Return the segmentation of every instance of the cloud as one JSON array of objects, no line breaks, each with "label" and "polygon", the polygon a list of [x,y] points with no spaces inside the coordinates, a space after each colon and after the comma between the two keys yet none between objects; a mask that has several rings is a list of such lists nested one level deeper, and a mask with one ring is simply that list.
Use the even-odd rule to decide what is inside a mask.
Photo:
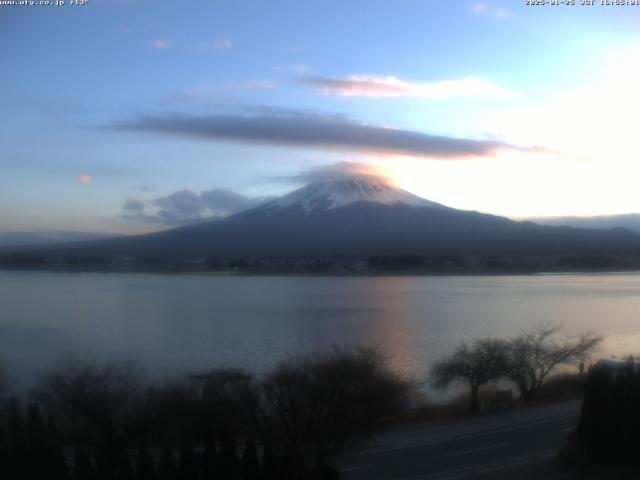
[{"label": "cloud", "polygon": [[84,185],[87,185],[91,183],[93,179],[92,176],[85,173],[81,173],[76,179],[77,183]]},{"label": "cloud", "polygon": [[310,169],[293,176],[283,177],[284,180],[298,181],[307,183],[312,182],[340,180],[354,178],[373,178],[390,182],[390,178],[373,165],[359,162],[343,161],[334,164],[321,166]]},{"label": "cloud", "polygon": [[204,205],[201,201],[199,195],[190,190],[185,189],[151,201],[152,204],[159,207],[158,216],[167,224],[189,223],[195,220],[199,220],[203,218],[203,214],[206,209]]},{"label": "cloud", "polygon": [[486,2],[477,2],[471,6],[471,12],[478,15],[485,15],[490,16],[495,18],[499,18],[503,19],[512,16],[511,12],[505,9]]},{"label": "cloud", "polygon": [[145,203],[130,198],[125,201],[123,218],[151,223],[169,225],[180,225],[194,223],[206,220],[225,217],[241,211],[249,209],[271,200],[271,197],[249,197],[227,189],[216,188],[197,193],[187,189],[180,190],[165,196],[157,198],[148,203],[157,209],[154,214],[142,213],[145,208]]},{"label": "cloud", "polygon": [[132,197],[130,197],[125,200],[124,208],[126,211],[135,212],[140,212],[144,210],[145,208],[145,203],[142,201]]},{"label": "cloud", "polygon": [[264,109],[254,109],[249,113],[223,113],[206,116],[199,116],[176,113],[161,115],[139,115],[128,120],[112,124],[114,128],[129,131],[144,131],[161,134],[170,134],[216,141],[228,141],[283,146],[341,150],[385,154],[392,154],[426,158],[451,159],[492,156],[500,151],[541,152],[546,151],[539,147],[520,147],[496,140],[485,139],[481,140],[451,137],[361,123],[344,116],[328,115],[290,110]]},{"label": "cloud", "polygon": [[209,210],[220,215],[227,215],[251,208],[272,199],[269,197],[249,197],[230,190],[217,188],[201,192],[200,197]]},{"label": "cloud", "polygon": [[208,42],[200,43],[190,46],[195,49],[204,50],[218,50],[231,48],[233,44],[231,40],[226,38],[221,38]]},{"label": "cloud", "polygon": [[519,94],[513,91],[505,89],[485,80],[477,78],[468,78],[435,82],[413,83],[403,81],[393,76],[384,77],[372,75],[351,75],[344,79],[318,76],[306,76],[299,79],[303,83],[310,85],[327,94],[335,94],[347,97],[373,97],[378,98],[395,97],[437,98],[460,97],[473,97],[480,98],[514,96]]},{"label": "cloud", "polygon": [[166,49],[171,47],[172,43],[168,40],[158,39],[159,40],[155,40],[150,43],[150,46],[157,49]]}]

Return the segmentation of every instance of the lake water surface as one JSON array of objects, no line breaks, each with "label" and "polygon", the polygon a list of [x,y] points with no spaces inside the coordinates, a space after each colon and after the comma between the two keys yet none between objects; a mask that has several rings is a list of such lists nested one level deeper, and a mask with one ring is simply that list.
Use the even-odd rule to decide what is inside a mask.
[{"label": "lake water surface", "polygon": [[640,274],[496,276],[297,277],[176,275],[22,272],[0,271],[0,356],[8,360],[14,375],[24,379],[45,368],[63,352],[94,353],[101,355],[136,356],[151,374],[170,375],[201,371],[216,367],[237,366],[261,372],[290,355],[329,349],[333,345],[377,345],[392,354],[392,366],[400,372],[422,375],[434,359],[449,352],[457,342],[479,336],[511,336],[536,324],[550,321],[563,324],[567,335],[593,329],[607,337],[600,354],[640,354]]}]

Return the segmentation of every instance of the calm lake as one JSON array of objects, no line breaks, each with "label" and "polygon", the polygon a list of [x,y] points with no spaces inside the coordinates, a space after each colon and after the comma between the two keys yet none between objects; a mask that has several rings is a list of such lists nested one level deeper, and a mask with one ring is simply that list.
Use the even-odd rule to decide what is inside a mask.
[{"label": "calm lake", "polygon": [[261,277],[177,275],[21,272],[0,271],[0,356],[7,359],[14,375],[26,383],[33,373],[46,368],[64,352],[88,353],[111,356],[131,356],[140,360],[150,374],[168,376],[228,366],[244,367],[260,373],[290,355],[329,349],[333,345],[377,345],[392,354],[391,363],[397,371],[422,375],[432,360],[448,352],[457,342],[477,336],[511,336],[536,324],[550,321],[563,324],[567,335],[592,329],[607,337],[599,354],[627,355],[640,353],[640,274],[420,277]]}]

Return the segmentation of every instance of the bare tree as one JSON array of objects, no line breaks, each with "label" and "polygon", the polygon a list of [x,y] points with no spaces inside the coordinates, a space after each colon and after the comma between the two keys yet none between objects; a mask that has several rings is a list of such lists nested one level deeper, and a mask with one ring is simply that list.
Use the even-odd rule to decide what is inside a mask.
[{"label": "bare tree", "polygon": [[592,332],[587,332],[574,337],[557,338],[561,327],[553,324],[542,324],[522,334],[510,341],[509,347],[510,357],[508,378],[514,382],[519,389],[521,398],[526,401],[534,399],[538,391],[550,374],[560,367],[566,365],[583,362],[601,343],[602,337]]},{"label": "bare tree", "polygon": [[470,411],[476,414],[479,410],[478,394],[481,387],[491,381],[497,380],[507,374],[509,365],[508,344],[503,340],[495,338],[482,338],[474,340],[471,344],[462,342],[450,356],[436,362],[431,371],[433,382],[436,387],[444,389],[455,383],[467,384],[470,389]]},{"label": "bare tree", "polygon": [[131,407],[131,415],[149,424],[154,433],[159,434],[168,441],[178,442],[181,435],[191,435],[195,426],[202,422],[203,412],[203,404],[201,396],[195,385],[185,380],[173,379],[144,386]]},{"label": "bare tree", "polygon": [[246,396],[255,390],[256,385],[251,382],[252,376],[243,370],[226,370],[215,370],[202,374],[192,375],[182,380],[175,379],[153,384],[145,388],[135,407],[135,416],[153,417],[154,430],[169,438],[177,432],[182,436],[187,435],[198,436],[203,428],[211,428],[220,432],[225,425],[235,430],[243,430],[252,420],[246,413],[253,410],[244,403],[253,399]]},{"label": "bare tree", "polygon": [[46,404],[53,410],[63,415],[84,434],[90,431],[107,455],[118,455],[132,435],[133,425],[137,420],[131,421],[131,406],[139,391],[139,381],[135,363],[130,361],[107,361],[89,357],[67,356],[58,365],[42,375],[40,387],[34,392],[36,398]]},{"label": "bare tree", "polygon": [[322,468],[326,457],[339,451],[360,435],[388,417],[398,413],[405,405],[409,384],[386,369],[384,358],[378,351],[369,349],[342,350],[336,349],[332,354],[312,356],[282,363],[261,384],[263,419],[269,432],[276,432],[300,475],[309,468],[316,471]]}]

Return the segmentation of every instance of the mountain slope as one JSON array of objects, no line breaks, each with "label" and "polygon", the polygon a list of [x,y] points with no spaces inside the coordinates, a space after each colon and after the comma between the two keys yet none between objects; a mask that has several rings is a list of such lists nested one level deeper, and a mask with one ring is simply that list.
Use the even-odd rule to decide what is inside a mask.
[{"label": "mountain slope", "polygon": [[5,247],[31,245],[41,245],[54,244],[68,242],[77,242],[89,240],[95,240],[115,237],[111,234],[89,233],[85,232],[65,231],[26,232],[19,232],[8,232],[0,233],[0,247]]},{"label": "mountain slope", "polygon": [[569,226],[578,228],[601,229],[624,228],[636,233],[640,233],[640,213],[623,214],[606,216],[578,217],[555,217],[531,219],[537,223],[545,225],[564,226]]},{"label": "mountain slope", "polygon": [[241,256],[256,257],[273,256],[286,257],[342,255],[480,255],[484,256],[507,255],[530,256],[595,255],[640,255],[640,236],[623,229],[605,230],[590,230],[565,227],[540,226],[531,222],[519,222],[491,215],[453,209],[421,198],[383,182],[370,179],[349,180],[313,183],[269,203],[224,219],[146,235],[63,245],[45,249],[34,248],[29,252],[48,256],[122,256],[168,258],[191,258],[221,256]]}]

